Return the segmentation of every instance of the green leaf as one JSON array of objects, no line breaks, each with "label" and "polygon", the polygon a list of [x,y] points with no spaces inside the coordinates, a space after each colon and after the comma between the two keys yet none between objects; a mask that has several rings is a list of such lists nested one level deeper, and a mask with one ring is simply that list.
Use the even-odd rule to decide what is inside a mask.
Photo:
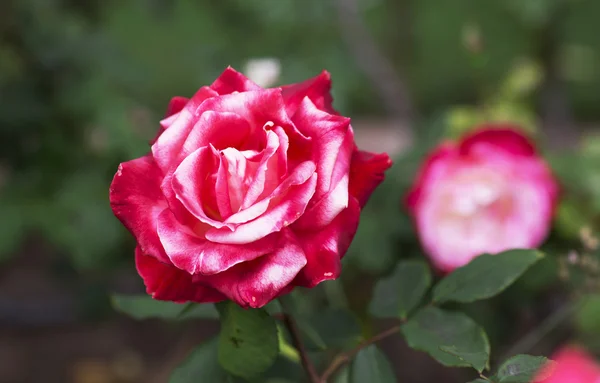
[{"label": "green leaf", "polygon": [[[488,339],[483,329],[470,318],[463,313],[446,311],[435,307],[428,307],[417,312],[407,323],[402,326],[402,331],[409,346],[415,349],[426,352],[439,362],[446,366],[473,367],[480,371],[487,367],[490,350]],[[446,352],[452,349],[452,353]],[[442,350],[444,346],[446,351]]]},{"label": "green leaf", "polygon": [[489,383],[490,381],[479,378],[478,378],[474,380],[467,383]]},{"label": "green leaf", "polygon": [[[498,368],[497,378],[500,383],[532,383],[545,380],[553,374],[556,363],[542,356],[518,355],[509,359]],[[538,373],[543,366],[544,368],[544,373],[540,375]]]},{"label": "green leaf", "polygon": [[424,261],[403,261],[399,263],[391,275],[382,279],[376,284],[369,310],[373,316],[386,318],[391,317],[398,317],[405,319],[408,315],[420,302],[427,291],[431,283],[431,276],[430,269]]},{"label": "green leaf", "polygon": [[495,255],[483,254],[472,260],[469,264],[457,269],[438,283],[433,289],[433,300],[438,303],[451,301],[467,303],[492,297],[505,289],[510,285],[530,267],[543,257],[542,253],[536,250],[524,249],[513,249]]},{"label": "green leaf", "polygon": [[218,319],[218,314],[213,304],[197,304],[193,303],[185,304],[180,304],[172,302],[156,300],[147,295],[112,295],[112,306],[118,311],[139,320],[153,318],[169,320],[180,320],[197,318],[214,319]]},{"label": "green leaf", "polygon": [[365,382],[390,383],[398,382],[397,381],[391,366],[385,355],[374,345],[368,347],[361,350],[356,356],[351,366],[350,377],[350,382],[361,383]]},{"label": "green leaf", "polygon": [[169,383],[193,383],[202,382],[229,383],[228,375],[224,369],[219,365],[217,356],[218,338],[213,338],[196,348],[180,366],[175,369],[170,378]]},{"label": "green leaf", "polygon": [[441,350],[447,353],[455,356],[469,365],[481,373],[486,367],[488,362],[489,356],[489,352],[483,351],[468,352],[460,350],[454,346],[440,346]]},{"label": "green leaf", "polygon": [[245,309],[232,302],[224,302],[217,305],[221,318],[221,331],[219,337],[218,359],[222,366],[233,375],[245,378],[250,378],[266,370],[274,363],[279,351],[279,343],[276,322],[264,309]]}]

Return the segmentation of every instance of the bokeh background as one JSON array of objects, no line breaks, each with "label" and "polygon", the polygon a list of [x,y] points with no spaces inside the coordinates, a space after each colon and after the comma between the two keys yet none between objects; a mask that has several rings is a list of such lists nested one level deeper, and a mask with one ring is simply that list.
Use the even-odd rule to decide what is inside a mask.
[{"label": "bokeh background", "polygon": [[[574,315],[563,306],[572,301],[572,281],[592,284],[596,276],[587,265],[575,276],[560,268],[562,257],[581,245],[581,227],[594,231],[600,216],[600,143],[593,128],[600,118],[600,1],[592,0],[7,0],[0,1],[0,383],[103,383],[166,382],[170,372],[198,340],[217,329],[216,323],[194,322],[182,326],[151,320],[136,322],[113,311],[109,294],[144,292],[133,263],[134,240],[113,216],[108,201],[108,187],[119,163],[145,154],[171,96],[192,94],[199,86],[211,83],[228,64],[244,72],[249,60],[266,57],[277,59],[281,69],[276,84],[298,82],[327,69],[332,74],[334,105],[342,114],[352,117],[360,146],[373,151],[389,151],[398,161],[363,215],[360,231],[346,260],[344,280],[324,289],[363,313],[374,280],[389,271],[397,259],[419,253],[408,218],[401,212],[400,199],[426,149],[441,136],[457,134],[481,119],[516,121],[541,142],[566,186],[555,229],[546,247],[551,257],[529,273],[525,279],[495,300],[467,308],[486,328],[499,355],[554,313],[570,317],[553,327],[553,332],[530,347],[544,354],[563,341],[581,337],[598,350],[600,310],[593,305]],[[402,382],[465,382],[469,375],[440,367],[426,356],[407,349],[398,338],[383,342]]]}]

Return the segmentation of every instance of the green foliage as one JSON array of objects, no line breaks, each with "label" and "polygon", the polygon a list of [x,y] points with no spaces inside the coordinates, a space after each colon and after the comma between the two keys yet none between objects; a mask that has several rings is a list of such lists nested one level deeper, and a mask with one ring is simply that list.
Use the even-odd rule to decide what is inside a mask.
[{"label": "green foliage", "polygon": [[246,378],[251,378],[266,370],[274,363],[279,351],[279,344],[276,324],[273,318],[265,311],[261,309],[244,309],[232,302],[224,302],[216,305],[221,317],[221,331],[219,336],[218,359],[223,368],[234,375]]},{"label": "green foliage", "polygon": [[450,301],[459,302],[470,302],[495,296],[510,285],[530,267],[543,256],[539,251],[515,249],[496,254],[484,254],[477,257],[468,264],[457,269],[437,284],[433,290],[433,302],[442,303]]},{"label": "green foliage", "polygon": [[433,307],[427,307],[416,313],[407,323],[402,326],[402,332],[410,347],[426,352],[439,362],[447,366],[466,367],[473,367],[479,371],[483,370],[487,365],[490,352],[490,346],[485,332],[469,317],[459,312],[452,312]]},{"label": "green foliage", "polygon": [[477,351],[466,351],[458,349],[456,346],[440,346],[440,350],[445,352],[456,357],[481,373],[487,367],[489,356],[489,352]]},{"label": "green foliage", "polygon": [[137,295],[133,296],[117,295],[112,295],[112,305],[118,311],[139,320],[154,318],[166,320],[180,320],[200,318],[207,319],[218,319],[218,313],[213,304],[195,304],[191,303],[185,304],[180,304],[172,302],[155,300],[151,297],[147,295]]},{"label": "green foliage", "polygon": [[350,383],[370,382],[385,383],[393,383],[397,381],[391,366],[385,355],[375,346],[372,345],[363,349],[355,356],[350,369]]},{"label": "green foliage", "polygon": [[420,302],[427,291],[431,283],[431,273],[427,264],[423,261],[400,261],[390,276],[380,279],[375,288],[370,305],[370,313],[376,317],[388,317],[406,319],[408,315]]},{"label": "green foliage", "polygon": [[[297,82],[327,69],[333,74],[335,108],[354,118],[382,115],[381,102],[354,59],[339,32],[339,21],[332,2],[319,0],[225,0],[220,2],[131,0],[87,3],[63,0],[9,0],[0,6],[0,201],[0,262],[8,261],[23,246],[48,249],[52,256],[47,272],[71,288],[67,275],[113,282],[111,272],[125,263],[132,274],[133,242],[109,210],[107,190],[118,163],[146,154],[170,96],[192,94],[198,87],[211,82],[228,64],[240,69],[250,57],[274,56],[282,61],[281,83]],[[600,2],[593,0],[491,0],[486,2],[423,0],[359,0],[361,12],[379,45],[405,79],[423,120],[415,121],[413,147],[398,157],[387,178],[363,210],[359,230],[344,261],[343,288],[333,299],[322,285],[307,295],[294,314],[312,358],[321,366],[327,363],[333,349],[347,350],[372,333],[379,323],[367,315],[407,321],[402,330],[412,346],[430,353],[444,364],[485,368],[490,351],[481,329],[464,314],[437,309],[436,304],[451,304],[453,310],[479,310],[479,306],[461,304],[491,297],[504,290],[540,259],[534,251],[517,250],[493,256],[484,255],[435,284],[430,305],[420,310],[433,278],[425,264],[405,258],[423,257],[412,224],[400,203],[427,151],[445,137],[454,137],[483,122],[515,122],[536,139],[541,137],[535,107],[548,68],[564,88],[578,123],[582,118],[597,119],[600,100],[600,36],[595,29]],[[248,377],[254,382],[299,381],[298,353],[282,330],[278,340],[274,318],[283,313],[277,302],[262,310],[243,310],[222,303],[223,330],[219,341],[204,342],[174,374],[172,381],[238,382],[227,370]],[[600,231],[600,141],[597,135],[587,135],[579,148],[550,156],[552,167],[561,182],[562,192],[547,257],[559,265],[567,250],[578,246],[582,226]],[[553,277],[534,283],[543,272],[532,267],[533,277],[485,305],[485,327],[500,340],[513,339],[520,320],[541,321],[562,286]],[[215,306],[155,301],[147,296],[117,296],[112,300],[116,310],[137,319],[187,320],[219,318]],[[376,377],[393,381],[386,358],[374,347],[368,347],[336,375],[340,382]],[[575,316],[574,330],[593,340],[600,333],[598,299],[592,294]],[[535,367],[536,357],[521,356],[508,362],[518,374],[492,376],[492,381],[522,381]],[[595,252],[583,269],[593,275]],[[443,116],[431,116],[431,112],[450,108]],[[226,339],[243,339],[239,349]]]}]

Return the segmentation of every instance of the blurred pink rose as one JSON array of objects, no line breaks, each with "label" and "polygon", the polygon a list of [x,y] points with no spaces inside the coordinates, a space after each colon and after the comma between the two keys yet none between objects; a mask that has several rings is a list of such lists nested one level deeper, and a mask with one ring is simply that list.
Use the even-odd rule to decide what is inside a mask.
[{"label": "blurred pink rose", "polygon": [[419,238],[425,251],[440,271],[449,272],[468,263],[475,257],[483,253],[495,253],[514,248],[530,248],[539,246],[548,235],[558,195],[558,185],[545,161],[538,155],[533,144],[511,125],[486,125],[456,142],[444,142],[431,153],[422,166],[406,201],[416,226]]},{"label": "blurred pink rose", "polygon": [[584,350],[576,346],[567,346],[556,352],[551,358],[556,364],[551,367],[554,371],[545,380],[539,380],[549,374],[544,368],[539,373],[537,378],[532,382],[541,383],[600,383],[600,367],[595,359]]}]

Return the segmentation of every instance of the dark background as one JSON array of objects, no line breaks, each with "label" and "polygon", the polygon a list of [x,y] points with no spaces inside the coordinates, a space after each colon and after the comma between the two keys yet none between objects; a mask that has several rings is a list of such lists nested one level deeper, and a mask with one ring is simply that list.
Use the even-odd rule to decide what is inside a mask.
[{"label": "dark background", "polygon": [[[517,78],[517,85],[539,77],[539,82],[505,112],[507,118],[527,119],[555,150],[574,146],[583,131],[589,131],[600,118],[600,0],[302,0],[3,0],[0,4],[0,383],[58,382],[91,383],[166,382],[170,371],[204,335],[216,331],[215,323],[199,323],[180,326],[153,321],[135,322],[115,313],[110,306],[110,292],[141,293],[144,288],[133,267],[133,240],[113,216],[108,203],[108,187],[119,163],[145,154],[171,96],[192,94],[199,86],[211,83],[228,64],[242,71],[250,58],[275,57],[282,67],[277,84],[301,81],[326,69],[332,72],[334,107],[352,118],[360,146],[376,151],[389,150],[393,156],[436,130],[439,120],[458,129],[470,118],[457,105],[476,105],[495,96],[518,62],[534,63],[534,71]],[[386,272],[394,260],[418,249],[414,244],[399,247],[413,235],[400,209],[401,190],[409,180],[421,152],[415,151],[411,161],[403,158],[394,168],[362,222],[361,231],[348,259],[347,296],[360,311],[373,278]],[[487,317],[492,339],[513,340],[521,330],[539,322],[563,297],[550,282],[528,295],[517,289],[522,300],[507,309],[506,297],[473,314]],[[408,350],[396,339],[385,344],[403,382],[466,382],[461,372],[439,367],[426,356]]]}]

